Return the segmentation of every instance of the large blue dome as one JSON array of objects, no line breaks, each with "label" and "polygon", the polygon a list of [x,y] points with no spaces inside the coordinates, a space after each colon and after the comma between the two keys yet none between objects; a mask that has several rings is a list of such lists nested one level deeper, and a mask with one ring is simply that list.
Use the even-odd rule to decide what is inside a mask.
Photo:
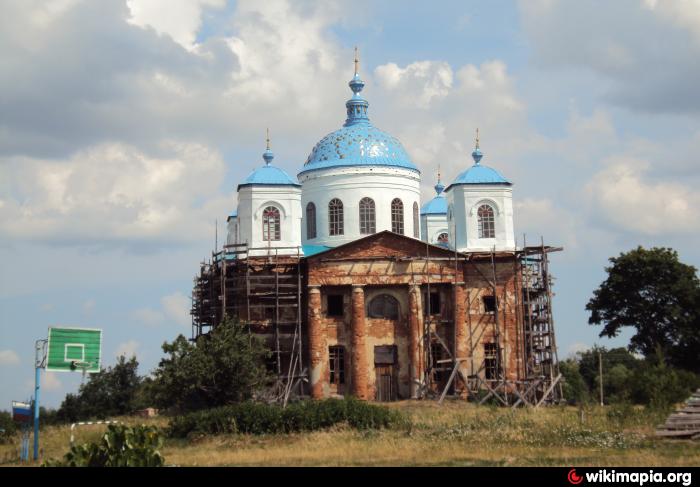
[{"label": "large blue dome", "polygon": [[360,94],[364,85],[357,72],[349,84],[353,92],[352,98],[346,102],[347,118],[342,128],[326,136],[318,142],[307,159],[302,170],[299,175],[312,171],[329,168],[357,166],[384,166],[405,168],[421,173],[413,163],[398,139],[378,129],[371,124],[367,116],[368,103]]},{"label": "large blue dome", "polygon": [[386,166],[401,167],[420,172],[413,163],[398,139],[378,129],[368,122],[346,126],[326,136],[318,142],[307,159],[300,174],[310,171],[334,167],[359,166]]}]

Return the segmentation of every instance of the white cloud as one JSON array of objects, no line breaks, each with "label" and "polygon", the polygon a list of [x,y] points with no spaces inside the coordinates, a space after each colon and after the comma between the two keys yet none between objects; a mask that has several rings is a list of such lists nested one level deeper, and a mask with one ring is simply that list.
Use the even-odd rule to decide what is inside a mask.
[{"label": "white cloud", "polygon": [[190,298],[178,292],[162,297],[160,301],[160,309],[146,308],[141,308],[136,310],[131,313],[132,318],[145,325],[151,327],[173,323],[181,327],[189,327],[191,324],[190,310],[191,304]]},{"label": "white cloud", "polygon": [[225,6],[226,0],[126,0],[131,14],[128,22],[141,27],[151,27],[160,34],[167,34],[175,41],[187,49],[193,49],[195,44],[196,36],[202,24],[202,16],[205,8],[215,8],[219,9]]},{"label": "white cloud", "polygon": [[62,389],[63,385],[56,373],[52,372],[44,372],[41,383],[41,387],[49,391],[57,391]]},{"label": "white cloud", "polygon": [[694,188],[680,183],[660,180],[649,180],[645,177],[652,166],[646,161],[624,156],[615,156],[607,160],[608,167],[598,172],[586,186],[588,199],[593,208],[593,217],[620,230],[634,232],[640,234],[661,236],[676,235],[695,235],[700,229],[700,215],[696,210],[700,205],[700,192]]},{"label": "white cloud", "polygon": [[578,74],[583,70],[598,76],[594,88],[603,92],[603,99],[636,111],[659,113],[687,113],[700,111],[700,102],[695,95],[697,86],[700,82],[700,66],[696,61],[700,54],[700,2],[696,0],[623,0],[607,3],[603,12],[597,3],[556,0],[539,1],[520,0],[519,7],[523,26],[533,50],[532,59],[535,64],[544,67],[569,69]]},{"label": "white cloud", "polygon": [[124,343],[120,343],[116,349],[115,355],[116,357],[125,356],[126,360],[136,356],[141,345],[141,343],[135,340],[130,340]]},{"label": "white cloud", "polygon": [[191,325],[191,315],[190,317],[191,302],[190,298],[177,291],[176,293],[166,296],[161,299],[161,305],[166,316],[168,318],[180,326],[187,327]]},{"label": "white cloud", "polygon": [[449,64],[445,62],[429,61],[420,61],[407,65],[404,69],[393,63],[378,66],[375,70],[375,75],[378,82],[384,89],[395,90],[400,93],[403,102],[413,104],[421,108],[430,108],[432,99],[441,99],[448,95],[453,82],[453,73]]},{"label": "white cloud", "polygon": [[[224,164],[220,155],[202,145],[170,142],[163,144],[164,153],[160,156],[150,156],[134,147],[123,144],[105,144],[80,151],[67,160],[56,161],[21,157],[12,158],[0,166],[0,176],[9,186],[0,189],[0,197],[6,202],[0,209],[0,216],[6,223],[0,232],[10,238],[52,242],[161,242],[165,240],[171,244],[198,238],[210,229],[206,222],[217,214],[224,214],[234,198],[215,197],[224,172]],[[204,198],[205,204],[198,203]]]},{"label": "white cloud", "polygon": [[567,349],[567,357],[574,357],[580,352],[584,352],[590,349],[591,347],[590,345],[579,342],[578,342],[571,344]]},{"label": "white cloud", "polygon": [[0,365],[16,365],[20,363],[20,359],[18,354],[12,350],[0,350]]}]

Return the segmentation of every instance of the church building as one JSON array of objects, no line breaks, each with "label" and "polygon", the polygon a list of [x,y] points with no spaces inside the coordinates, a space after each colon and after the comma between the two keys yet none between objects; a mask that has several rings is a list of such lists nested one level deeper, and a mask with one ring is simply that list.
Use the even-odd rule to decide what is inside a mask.
[{"label": "church building", "polygon": [[560,401],[561,393],[551,301],[552,297],[548,255],[561,247],[517,245],[513,228],[513,183],[485,163],[477,134],[472,163],[445,187],[439,174],[433,199],[421,204],[421,173],[398,139],[372,125],[356,60],[344,125],[318,141],[295,178],[275,165],[269,141],[261,164],[237,188],[237,206],[229,217],[226,244],[202,264],[193,289],[193,339],[210,331],[227,316],[239,320],[271,347],[270,368],[278,378],[272,394],[282,402],[301,395],[318,399],[346,395],[376,401],[450,397],[507,404],[540,404]]}]

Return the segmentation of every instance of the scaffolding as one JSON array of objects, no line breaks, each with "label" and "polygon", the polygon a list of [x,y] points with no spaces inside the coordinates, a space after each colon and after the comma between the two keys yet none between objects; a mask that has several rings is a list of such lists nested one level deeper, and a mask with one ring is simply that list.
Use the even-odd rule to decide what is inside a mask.
[{"label": "scaffolding", "polygon": [[[424,371],[422,397],[438,399],[441,403],[446,397],[464,397],[482,404],[492,399],[504,406],[517,407],[523,405],[537,407],[541,405],[559,403],[563,398],[561,376],[559,369],[552,308],[552,277],[549,271],[549,253],[564,250],[560,247],[545,246],[543,242],[540,246],[527,246],[510,253],[497,251],[460,254],[455,253],[454,260],[456,270],[460,261],[490,288],[493,298],[493,313],[479,315],[479,321],[475,323],[471,309],[481,293],[468,291],[465,298],[466,320],[469,348],[467,357],[459,357],[455,340],[450,344],[440,336],[450,336],[453,320],[432,320],[429,298],[427,303],[428,311],[424,325]],[[498,277],[497,262],[507,256],[514,263],[508,278]],[[514,336],[506,337],[505,319],[508,314],[515,319]],[[515,356],[514,371],[509,371],[505,356],[507,345]],[[487,335],[491,342],[485,343],[481,360],[477,360],[477,348]],[[512,291],[512,300],[506,295]]]},{"label": "scaffolding", "polygon": [[251,248],[245,244],[225,245],[221,251],[212,253],[210,261],[201,263],[199,275],[195,277],[192,296],[192,340],[208,333],[228,317],[237,320],[246,326],[250,333],[262,337],[270,350],[270,360],[267,365],[275,377],[275,383],[267,393],[267,399],[285,404],[293,397],[304,395],[308,374],[304,364],[302,328],[302,290],[303,268],[301,247],[275,247]]}]

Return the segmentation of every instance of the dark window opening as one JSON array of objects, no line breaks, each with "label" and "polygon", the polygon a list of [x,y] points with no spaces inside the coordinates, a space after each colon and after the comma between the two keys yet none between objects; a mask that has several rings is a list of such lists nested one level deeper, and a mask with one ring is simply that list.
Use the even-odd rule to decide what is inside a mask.
[{"label": "dark window opening", "polygon": [[381,294],[372,299],[369,305],[368,315],[372,318],[382,318],[395,320],[399,318],[399,304],[396,298],[387,294]]},{"label": "dark window opening", "polygon": [[499,373],[499,351],[496,343],[484,343],[484,363],[485,377],[487,380],[491,380],[498,379]]},{"label": "dark window opening", "polygon": [[495,296],[483,296],[484,312],[487,313],[494,313],[496,312],[497,304]]},{"label": "dark window opening", "polygon": [[450,375],[452,366],[450,361],[441,363],[439,362],[450,358],[443,346],[438,342],[434,342],[430,344],[431,350],[431,355],[434,374],[433,379],[438,384],[442,384],[446,382]]},{"label": "dark window opening", "polygon": [[333,295],[327,295],[327,302],[328,303],[327,310],[327,316],[344,316],[343,301],[343,294],[335,294]]},{"label": "dark window opening", "polygon": [[330,383],[338,385],[341,385],[345,383],[345,370],[344,347],[340,346],[331,346],[329,349],[330,371]]},{"label": "dark window opening", "polygon": [[427,293],[424,294],[424,303],[426,303],[424,306],[424,313],[426,316],[431,315],[441,315],[441,303],[440,294],[438,291],[430,292],[430,298],[428,303]]},{"label": "dark window opening", "polygon": [[307,239],[312,239],[316,238],[317,234],[316,229],[316,208],[314,202],[309,202],[306,208],[307,235]]}]

